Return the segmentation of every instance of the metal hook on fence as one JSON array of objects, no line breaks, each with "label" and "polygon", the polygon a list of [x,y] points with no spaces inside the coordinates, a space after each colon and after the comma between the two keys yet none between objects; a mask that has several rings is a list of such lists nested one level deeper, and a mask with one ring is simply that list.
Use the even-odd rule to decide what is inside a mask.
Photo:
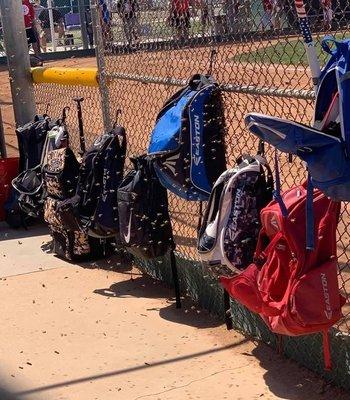
[{"label": "metal hook on fence", "polygon": [[113,125],[113,129],[117,127],[118,123],[119,117],[122,113],[122,110],[120,109],[118,109],[116,110],[115,121]]},{"label": "metal hook on fence", "polygon": [[208,73],[210,75],[212,75],[213,67],[217,53],[217,50],[213,48],[214,49],[211,49],[209,60],[209,64]]},{"label": "metal hook on fence", "polygon": [[65,106],[62,111],[62,112],[61,122],[64,124],[66,120],[67,116],[67,112],[70,111],[70,107],[69,106]]}]

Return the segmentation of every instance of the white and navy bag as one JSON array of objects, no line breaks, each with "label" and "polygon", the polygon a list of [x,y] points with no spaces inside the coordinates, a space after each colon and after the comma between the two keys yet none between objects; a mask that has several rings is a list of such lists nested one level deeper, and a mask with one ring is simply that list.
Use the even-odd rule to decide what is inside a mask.
[{"label": "white and navy bag", "polygon": [[252,262],[259,232],[261,227],[260,216],[260,210],[272,200],[273,182],[271,171],[264,158],[258,155],[254,157],[244,155],[238,160],[235,168],[225,171],[216,182],[212,191],[205,213],[199,234],[197,247],[201,260],[213,265],[221,264],[225,266],[234,274],[239,273],[243,270]]}]

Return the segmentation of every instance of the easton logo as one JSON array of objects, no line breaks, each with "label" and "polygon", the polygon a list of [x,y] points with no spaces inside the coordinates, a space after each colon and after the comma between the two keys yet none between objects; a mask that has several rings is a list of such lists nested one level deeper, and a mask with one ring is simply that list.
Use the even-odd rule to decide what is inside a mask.
[{"label": "easton logo", "polygon": [[229,239],[233,241],[234,239],[235,241],[235,237],[237,234],[237,230],[239,222],[239,218],[242,214],[242,211],[245,209],[246,205],[244,194],[244,192],[241,188],[237,188],[233,207],[232,220],[228,227],[227,231],[229,235]]},{"label": "easton logo", "polygon": [[270,223],[274,229],[278,230],[277,231],[279,230],[279,226],[278,221],[274,213],[271,218]]},{"label": "easton logo", "polygon": [[332,311],[330,303],[330,298],[328,286],[328,281],[326,275],[323,273],[320,274],[320,275],[323,292],[325,303],[325,309],[324,311],[327,318],[329,321],[332,317]]},{"label": "easton logo", "polygon": [[201,140],[200,138],[201,130],[200,119],[198,115],[195,115],[194,118],[195,133],[194,138],[194,163],[197,167],[201,161],[200,150],[200,144]]},{"label": "easton logo", "polygon": [[167,158],[167,159],[164,163],[164,165],[174,174],[172,175],[176,175],[176,168],[175,170],[176,163],[180,156],[180,153],[179,153]]}]

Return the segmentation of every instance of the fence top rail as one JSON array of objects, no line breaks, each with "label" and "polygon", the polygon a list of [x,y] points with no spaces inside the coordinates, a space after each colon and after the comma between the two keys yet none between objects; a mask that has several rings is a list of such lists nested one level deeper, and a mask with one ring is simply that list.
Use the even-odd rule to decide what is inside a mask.
[{"label": "fence top rail", "polygon": [[[308,100],[314,100],[315,94],[313,90],[266,87],[251,85],[232,84],[227,83],[219,85],[223,91],[234,93],[242,93],[254,95],[263,95],[276,97],[294,98]],[[161,84],[171,86],[183,87],[189,82],[185,79],[178,79],[170,77],[162,77],[141,75],[125,73],[109,73],[105,75],[107,82],[111,82],[115,79],[127,80],[139,82],[146,84]]]},{"label": "fence top rail", "polygon": [[97,68],[78,68],[56,67],[38,67],[32,69],[32,79],[35,84],[44,84],[42,83],[76,86],[85,86],[96,87],[99,85],[98,78],[98,73]]}]

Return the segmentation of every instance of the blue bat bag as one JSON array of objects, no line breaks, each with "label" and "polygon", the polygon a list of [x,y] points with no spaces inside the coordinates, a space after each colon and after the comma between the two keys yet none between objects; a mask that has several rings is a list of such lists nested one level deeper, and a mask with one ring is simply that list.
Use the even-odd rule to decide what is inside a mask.
[{"label": "blue bat bag", "polygon": [[225,125],[221,92],[218,86],[211,76],[195,75],[190,80],[187,86],[179,91],[167,101],[158,115],[155,126],[152,133],[148,151],[153,160],[155,170],[160,181],[164,187],[184,199],[194,201],[203,201],[208,200],[213,185],[222,172],[226,169],[224,139]]}]

